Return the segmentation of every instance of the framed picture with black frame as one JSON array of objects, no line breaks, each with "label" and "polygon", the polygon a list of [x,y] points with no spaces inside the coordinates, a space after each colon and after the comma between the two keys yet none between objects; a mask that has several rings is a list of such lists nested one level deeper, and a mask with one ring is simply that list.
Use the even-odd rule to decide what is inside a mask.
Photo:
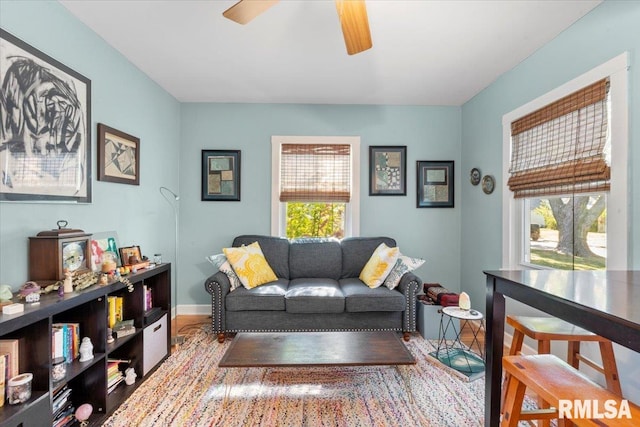
[{"label": "framed picture with black frame", "polygon": [[406,162],[407,146],[369,146],[369,196],[402,196],[406,195]]},{"label": "framed picture with black frame", "polygon": [[98,180],[103,181],[135,185],[139,185],[140,179],[140,139],[136,137],[103,124],[99,122],[97,139],[98,151]]},{"label": "framed picture with black frame", "polygon": [[240,150],[212,150],[202,149],[202,156],[201,201],[240,201],[240,174],[241,170],[240,168],[241,154]]},{"label": "framed picture with black frame", "polygon": [[417,208],[443,207],[454,208],[454,161],[417,161]]},{"label": "framed picture with black frame", "polygon": [[2,129],[0,133],[0,201],[31,201],[91,203],[91,82],[88,78],[0,28],[0,89]]}]

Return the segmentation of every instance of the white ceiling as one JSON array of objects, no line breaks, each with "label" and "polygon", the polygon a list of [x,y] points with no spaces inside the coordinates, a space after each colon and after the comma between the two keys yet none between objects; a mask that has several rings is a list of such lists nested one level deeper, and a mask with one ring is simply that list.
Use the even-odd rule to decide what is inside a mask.
[{"label": "white ceiling", "polygon": [[222,12],[236,2],[223,0],[177,1],[127,0],[60,0],[65,7],[151,78],[181,102],[306,103],[335,104],[461,105],[556,36],[599,4],[601,0],[474,1],[394,0],[367,0],[367,7],[374,48],[356,55],[347,55],[333,0],[283,0],[244,27],[223,17]]}]

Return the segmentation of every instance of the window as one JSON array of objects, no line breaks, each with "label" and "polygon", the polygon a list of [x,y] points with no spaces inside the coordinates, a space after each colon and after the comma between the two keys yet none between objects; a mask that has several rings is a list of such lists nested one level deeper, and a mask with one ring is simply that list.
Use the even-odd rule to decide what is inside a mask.
[{"label": "window", "polygon": [[503,268],[529,267],[567,269],[625,269],[627,261],[627,109],[626,80],[627,56],[624,54],[503,117],[503,159],[506,184],[503,191],[504,212],[503,231]]},{"label": "window", "polygon": [[272,141],[272,235],[291,237],[335,237],[340,238],[359,235],[359,137],[315,137],[273,136]]}]

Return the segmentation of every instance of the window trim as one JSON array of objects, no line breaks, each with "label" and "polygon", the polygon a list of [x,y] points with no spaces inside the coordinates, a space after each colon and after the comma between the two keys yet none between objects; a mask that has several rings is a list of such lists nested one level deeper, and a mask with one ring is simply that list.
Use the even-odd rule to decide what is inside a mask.
[{"label": "window trim", "polygon": [[502,194],[503,202],[502,269],[543,268],[532,264],[522,264],[525,245],[523,228],[526,224],[524,204],[523,200],[514,198],[506,183],[509,171],[511,148],[511,122],[603,78],[610,77],[610,136],[612,143],[611,164],[616,166],[611,169],[611,189],[608,196],[607,219],[607,270],[626,270],[628,263],[628,237],[629,233],[628,212],[628,176],[629,172],[628,141],[629,136],[628,121],[628,53],[625,52],[549,92],[504,115],[502,120],[503,136],[503,173]]},{"label": "window trim", "polygon": [[286,210],[285,203],[279,201],[281,149],[281,144],[347,144],[351,146],[351,171],[352,176],[351,201],[346,204],[345,214],[345,237],[359,236],[360,228],[360,136],[271,136],[272,150],[271,211],[271,236],[284,236],[286,229]]}]

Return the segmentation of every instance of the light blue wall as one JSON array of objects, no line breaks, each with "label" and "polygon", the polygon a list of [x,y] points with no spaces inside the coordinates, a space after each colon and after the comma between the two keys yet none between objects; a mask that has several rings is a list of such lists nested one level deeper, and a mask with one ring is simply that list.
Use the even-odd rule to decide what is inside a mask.
[{"label": "light blue wall", "polygon": [[[0,203],[0,283],[11,285],[15,290],[27,280],[28,238],[43,230],[56,228],[56,220],[67,219],[70,227],[82,229],[91,233],[116,230],[121,245],[139,244],[144,254],[165,253],[167,261],[172,261],[174,242],[172,211],[157,189],[162,185],[177,189],[179,181],[180,104],[59,4],[51,1],[0,1],[0,27],[92,80],[92,135],[91,158],[93,173],[93,200],[92,204]],[[135,186],[97,181],[96,154],[97,123],[104,123],[141,139],[140,186]]]},{"label": "light blue wall", "polygon": [[[479,167],[483,172],[495,175],[498,189],[502,188],[505,177],[502,176],[502,116],[627,50],[630,54],[629,93],[630,142],[629,146],[630,184],[630,244],[629,269],[640,269],[640,205],[640,73],[640,64],[638,58],[640,51],[640,1],[606,1],[533,55],[503,76],[462,107],[462,177],[473,167]],[[462,192],[461,252],[462,288],[468,292],[478,308],[484,309],[485,279],[482,270],[501,268],[502,230],[502,196],[499,190],[487,196],[463,179]],[[625,376],[623,386],[636,402],[640,401],[640,382],[630,378],[640,378],[640,356],[616,348],[621,373]]]},{"label": "light blue wall", "polygon": [[[396,239],[402,253],[426,259],[426,264],[416,273],[425,281],[439,282],[457,292],[459,286],[460,256],[459,235],[460,213],[458,192],[453,209],[416,209],[416,160],[454,160],[457,168],[460,157],[460,109],[456,107],[349,106],[261,104],[182,104],[181,207],[180,304],[201,304],[209,300],[203,286],[204,280],[215,271],[203,258],[230,245],[234,236],[247,233],[270,234],[271,166],[271,135],[361,136],[361,236],[387,235]],[[242,157],[241,202],[200,202],[200,157],[202,149],[240,149]],[[407,145],[407,196],[372,197],[368,195],[368,149],[369,145]],[[456,169],[456,192],[460,184],[459,173]]]}]

